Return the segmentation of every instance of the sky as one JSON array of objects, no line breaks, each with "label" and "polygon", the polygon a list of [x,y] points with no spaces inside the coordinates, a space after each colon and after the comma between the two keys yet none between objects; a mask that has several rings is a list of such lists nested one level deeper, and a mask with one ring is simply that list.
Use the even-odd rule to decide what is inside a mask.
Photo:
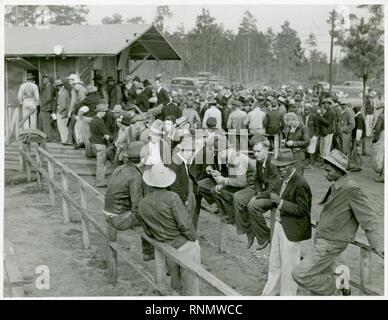
[{"label": "sky", "polygon": [[[214,4],[204,4],[200,5],[170,5],[170,10],[173,14],[172,18],[167,19],[166,23],[166,27],[169,32],[174,32],[181,23],[187,31],[194,27],[196,18],[201,12],[201,8],[206,7],[210,12],[211,16],[215,17],[218,23],[223,23],[226,28],[237,32],[243,14],[247,9],[256,17],[258,29],[265,32],[271,26],[275,33],[281,30],[281,26],[285,20],[289,21],[292,28],[296,30],[304,46],[310,32],[315,33],[317,40],[317,49],[329,55],[330,47],[330,38],[328,34],[329,26],[326,22],[330,11],[334,9],[341,12],[348,12],[353,13],[360,17],[368,15],[367,9],[358,9],[355,5],[306,5],[294,4],[290,5],[280,4],[276,5],[264,4],[255,5],[251,4],[238,5],[234,4],[212,5]],[[90,10],[87,19],[89,24],[100,24],[103,17],[107,16],[111,16],[115,13],[120,13],[124,19],[137,16],[141,16],[147,23],[151,23],[154,18],[156,10],[156,5],[100,5],[89,5]],[[334,58],[339,52],[338,48],[334,48]]]}]

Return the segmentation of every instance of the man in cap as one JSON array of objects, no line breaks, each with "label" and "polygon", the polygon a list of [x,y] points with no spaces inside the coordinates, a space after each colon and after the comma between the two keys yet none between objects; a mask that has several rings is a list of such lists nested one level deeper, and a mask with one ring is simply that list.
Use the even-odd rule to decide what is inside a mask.
[{"label": "man in cap", "polygon": [[114,161],[114,166],[116,166],[120,164],[123,160],[123,152],[127,146],[128,142],[129,128],[131,124],[131,117],[127,115],[124,115],[124,116],[117,118],[117,123],[119,128],[116,136],[114,140],[114,145],[116,149]]},{"label": "man in cap", "polygon": [[107,81],[107,87],[109,99],[109,109],[113,109],[114,106],[117,105],[121,104],[122,98],[122,92],[120,87],[116,82],[114,77],[110,76],[108,76]]},{"label": "man in cap", "polygon": [[96,167],[96,187],[106,187],[105,172],[106,174],[106,163],[107,157],[106,153],[107,149],[106,146],[109,141],[113,141],[113,136],[110,135],[105,123],[104,119],[105,115],[108,110],[108,103],[105,99],[101,99],[99,103],[96,108],[97,114],[90,123],[91,142],[93,146],[96,151],[97,156]]},{"label": "man in cap", "polygon": [[273,159],[272,163],[277,166],[282,180],[282,183],[279,194],[275,193],[270,193],[270,198],[274,203],[276,208],[273,225],[267,281],[262,293],[263,296],[295,296],[297,293],[297,285],[292,276],[292,271],[300,261],[301,253],[301,242],[311,238],[311,216],[310,218],[312,196],[310,188],[306,180],[298,174],[293,166],[295,162],[292,151],[288,149],[283,149],[280,153],[277,159]]},{"label": "man in cap", "polygon": [[348,164],[348,158],[335,148],[324,159],[325,178],[332,184],[327,193],[319,205],[323,206],[317,227],[314,242],[314,252],[303,260],[292,272],[293,278],[301,287],[309,290],[316,295],[332,295],[337,293],[339,288],[343,295],[350,295],[349,280],[349,274],[345,271],[344,276],[345,287],[341,289],[336,286],[336,280],[334,271],[336,258],[346,249],[349,243],[354,241],[359,225],[363,229],[370,245],[378,254],[383,255],[384,249],[380,229],[381,224],[375,213],[369,205],[367,197],[361,189],[350,177],[347,170]]},{"label": "man in cap", "polygon": [[38,128],[42,131],[47,135],[47,142],[53,141],[54,136],[54,132],[51,124],[52,120],[52,115],[56,110],[56,106],[55,91],[53,86],[51,83],[50,78],[46,75],[42,75],[42,85],[40,91],[40,111],[38,117]]},{"label": "man in cap", "polygon": [[355,115],[351,104],[344,101],[340,101],[339,104],[341,108],[341,113],[339,118],[337,131],[339,136],[340,147],[340,151],[344,153],[348,158],[351,152],[352,138],[352,132],[355,126]]},{"label": "man in cap", "polygon": [[280,188],[280,178],[278,170],[271,162],[272,157],[269,153],[270,144],[267,138],[260,134],[256,134],[250,139],[249,143],[253,150],[256,161],[255,166],[255,173],[253,181],[244,189],[235,193],[233,197],[237,233],[247,235],[247,249],[251,247],[256,237],[258,244],[257,249],[262,249],[269,244],[270,231],[264,219],[263,214],[269,210],[274,209],[274,204],[270,197],[270,193],[278,193]]},{"label": "man in cap", "polygon": [[93,79],[94,85],[99,90],[97,90],[99,97],[99,99],[105,99],[108,101],[109,101],[109,97],[108,92],[107,85],[103,80],[103,79],[102,75],[97,74]]},{"label": "man in cap", "polygon": [[272,96],[268,96],[267,99],[270,103],[270,109],[266,114],[264,118],[263,124],[267,135],[272,147],[274,151],[274,157],[276,158],[279,152],[280,146],[280,138],[281,132],[284,126],[283,115],[279,112],[276,100]]},{"label": "man in cap", "polygon": [[135,105],[139,108],[141,112],[146,112],[148,111],[150,107],[149,98],[150,98],[147,94],[143,87],[143,84],[139,83],[139,84],[136,89],[136,92],[137,96],[134,102]]},{"label": "man in cap", "polygon": [[128,140],[129,142],[136,141],[148,141],[149,135],[149,129],[146,124],[146,122],[147,118],[143,115],[137,115],[137,114],[132,117],[131,118],[131,125],[129,129],[128,136]]},{"label": "man in cap", "polygon": [[22,84],[19,88],[17,96],[19,102],[22,106],[22,112],[23,118],[29,116],[23,124],[23,128],[26,129],[30,128],[33,129],[37,129],[37,107],[39,104],[39,91],[38,87],[34,82],[35,77],[30,73],[28,73],[26,82]]},{"label": "man in cap", "polygon": [[332,105],[333,101],[329,98],[325,98],[322,102],[323,112],[319,109],[317,110],[318,120],[320,124],[320,153],[322,157],[326,156],[330,153],[334,132],[335,118],[335,114],[333,108],[332,110]]},{"label": "man in cap", "polygon": [[57,124],[60,136],[61,144],[65,144],[68,138],[68,129],[67,125],[68,117],[68,111],[70,103],[70,94],[67,89],[66,89],[62,80],[58,79],[54,84],[57,91],[56,97],[57,107],[56,111],[57,117]]},{"label": "man in cap", "polygon": [[[157,164],[143,172],[143,181],[152,188],[139,203],[139,215],[145,234],[157,241],[169,244],[173,247],[189,262],[197,264],[201,264],[200,247],[196,238],[196,234],[190,217],[186,208],[177,194],[166,189],[174,183],[176,176],[172,170],[167,168],[162,164]],[[182,295],[195,296],[199,295],[199,279],[184,268],[180,268],[180,274],[182,291]]]},{"label": "man in cap", "polygon": [[130,75],[126,75],[124,78],[123,82],[122,91],[122,101],[123,106],[125,106],[130,103],[133,103],[136,97],[136,92],[131,90],[132,86],[132,78]]},{"label": "man in cap", "polygon": [[212,99],[208,101],[209,108],[205,111],[202,125],[205,130],[207,127],[207,126],[206,122],[209,117],[214,117],[217,121],[216,127],[217,129],[221,129],[222,127],[222,114],[220,110],[220,109],[217,108],[217,103],[215,99],[214,98],[210,98]]},{"label": "man in cap", "polygon": [[87,94],[87,89],[83,83],[80,79],[76,74],[71,74],[67,79],[69,84],[71,87],[71,97],[68,115],[70,119],[68,124],[69,132],[68,139],[66,143],[70,145],[74,143],[74,144],[79,146],[83,144],[81,126],[75,128],[76,122],[76,115],[74,112],[75,107],[83,100],[84,100]]}]

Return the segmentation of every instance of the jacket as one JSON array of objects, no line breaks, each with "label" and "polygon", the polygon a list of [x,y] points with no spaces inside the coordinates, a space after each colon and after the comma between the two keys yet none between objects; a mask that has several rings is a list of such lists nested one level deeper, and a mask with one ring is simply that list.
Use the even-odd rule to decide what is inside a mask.
[{"label": "jacket", "polygon": [[132,163],[128,163],[118,167],[114,170],[109,181],[105,196],[104,210],[110,213],[119,214],[125,213],[131,211],[133,215],[138,215],[138,206],[140,201],[143,197],[143,187],[142,174],[138,168]]},{"label": "jacket", "polygon": [[264,118],[263,124],[266,130],[266,133],[270,135],[279,134],[284,126],[283,119],[283,115],[277,110],[272,110],[267,112],[265,117]]},{"label": "jacket", "polygon": [[261,193],[268,198],[270,193],[274,193],[279,194],[280,188],[282,183],[278,169],[275,165],[272,164],[270,155],[268,155],[266,159],[263,163],[256,161],[255,185],[255,189],[256,193]]},{"label": "jacket", "polygon": [[309,134],[310,137],[317,136],[319,136],[320,130],[320,125],[319,121],[318,116],[315,112],[309,112],[311,113],[307,116],[306,117],[306,127],[308,128]]},{"label": "jacket", "polygon": [[339,120],[339,127],[337,131],[338,132],[340,133],[351,134],[355,126],[355,116],[354,112],[347,108],[341,113]]},{"label": "jacket", "polygon": [[288,131],[286,134],[286,142],[289,141],[293,141],[293,142],[292,146],[287,146],[287,148],[291,148],[292,151],[300,151],[300,150],[305,148],[309,145],[310,141],[310,137],[308,131],[308,129],[302,124],[300,124],[297,129],[293,132]]},{"label": "jacket", "polygon": [[160,92],[156,91],[157,93],[156,95],[157,99],[156,106],[161,105],[161,104],[164,105],[169,103],[170,102],[170,98],[168,93],[166,89],[162,88],[158,91]]},{"label": "jacket", "polygon": [[58,93],[57,96],[57,112],[62,118],[66,118],[69,110],[70,98],[70,94],[67,89],[63,87]]},{"label": "jacket", "polygon": [[321,136],[325,136],[329,134],[333,134],[334,133],[335,119],[335,114],[333,110],[332,109],[328,109],[323,115],[318,115],[318,119],[320,124],[320,132]]},{"label": "jacket", "polygon": [[163,106],[161,114],[161,119],[163,122],[166,118],[166,117],[170,115],[175,117],[175,119],[177,119],[181,117],[182,113],[180,108],[173,102],[169,102]]},{"label": "jacket", "polygon": [[316,237],[334,241],[341,241],[350,242],[354,241],[359,225],[364,230],[369,243],[373,248],[377,248],[381,246],[381,237],[378,231],[379,227],[379,222],[374,212],[370,207],[366,196],[355,182],[351,180],[349,175],[345,175],[336,181],[331,187],[320,204],[323,206],[316,232]]},{"label": "jacket", "polygon": [[40,95],[40,111],[43,111],[52,112],[56,111],[56,104],[55,91],[53,86],[51,83],[47,83],[41,90]]},{"label": "jacket", "polygon": [[281,201],[279,205],[281,224],[286,235],[289,241],[303,241],[311,238],[311,216],[310,218],[312,197],[311,190],[306,180],[296,172],[294,172],[283,193]]}]

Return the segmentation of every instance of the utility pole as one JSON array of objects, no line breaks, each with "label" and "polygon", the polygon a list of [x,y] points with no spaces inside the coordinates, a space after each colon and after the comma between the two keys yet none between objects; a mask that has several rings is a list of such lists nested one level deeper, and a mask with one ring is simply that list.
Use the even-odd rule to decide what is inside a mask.
[{"label": "utility pole", "polygon": [[331,24],[331,30],[330,34],[331,38],[330,50],[330,54],[329,73],[329,91],[331,94],[332,84],[332,72],[333,56],[334,38],[334,30],[336,13],[334,9],[330,14]]}]

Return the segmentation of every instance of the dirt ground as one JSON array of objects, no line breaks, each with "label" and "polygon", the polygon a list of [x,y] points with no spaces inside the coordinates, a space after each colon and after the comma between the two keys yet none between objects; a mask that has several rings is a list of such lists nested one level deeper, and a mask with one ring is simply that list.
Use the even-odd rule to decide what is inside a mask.
[{"label": "dirt ground", "polygon": [[[36,297],[47,296],[153,296],[158,294],[143,277],[119,258],[118,284],[114,285],[108,283],[104,258],[105,242],[95,230],[91,232],[91,248],[87,250],[82,249],[81,224],[78,213],[70,206],[71,222],[65,226],[62,221],[60,196],[56,198],[57,207],[50,207],[46,183],[42,191],[38,191],[35,182],[14,184],[20,174],[8,170],[5,174],[5,196],[4,235],[11,240],[25,283],[26,296]],[[209,271],[243,295],[258,296],[264,287],[267,276],[269,247],[261,251],[255,250],[254,245],[250,250],[246,250],[246,237],[236,233],[234,226],[228,225],[227,245],[228,253],[218,253],[219,230],[220,224],[217,217],[202,211],[199,223],[198,236],[201,247],[202,265]],[[374,182],[374,173],[367,166],[361,173],[351,173],[353,178],[367,194],[370,204],[377,214],[383,231],[384,197],[384,185]],[[140,240],[133,231],[119,233],[119,242],[122,249],[144,270],[153,275],[154,262],[142,262]],[[329,184],[323,177],[323,169],[305,170],[305,176],[311,187],[313,195],[312,219],[318,220],[320,209],[317,204],[327,191]],[[384,267],[383,260],[372,254],[369,288],[383,294],[384,290]],[[352,280],[359,282],[359,248],[350,245],[339,261],[350,266]],[[38,290],[35,284],[38,274],[35,273],[36,266],[47,265],[50,270],[50,290]],[[105,219],[97,203],[89,201],[90,213],[103,224]],[[215,290],[201,283],[201,295],[218,295]],[[307,255],[312,249],[312,241],[304,241],[302,255]],[[70,181],[70,189],[76,199],[79,199],[79,187]],[[366,242],[363,232],[359,230],[359,240]],[[351,294],[356,295],[362,294],[354,288]],[[90,184],[94,182],[93,177],[86,177]],[[299,295],[308,295],[308,292],[299,291]]]}]

